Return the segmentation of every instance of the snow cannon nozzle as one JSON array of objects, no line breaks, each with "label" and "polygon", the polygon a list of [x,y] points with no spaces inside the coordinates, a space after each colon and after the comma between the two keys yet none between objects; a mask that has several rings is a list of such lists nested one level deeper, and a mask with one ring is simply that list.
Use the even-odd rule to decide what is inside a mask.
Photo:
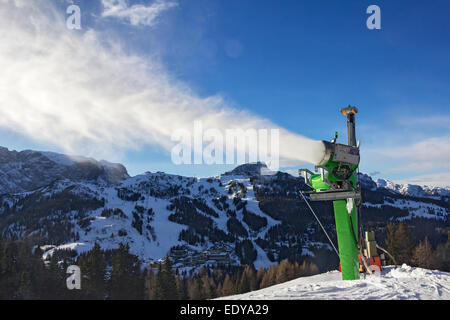
[{"label": "snow cannon nozzle", "polygon": [[344,108],[341,109],[341,113],[346,116],[351,115],[351,114],[354,115],[357,113],[358,113],[358,109],[356,107],[349,105],[348,107]]}]

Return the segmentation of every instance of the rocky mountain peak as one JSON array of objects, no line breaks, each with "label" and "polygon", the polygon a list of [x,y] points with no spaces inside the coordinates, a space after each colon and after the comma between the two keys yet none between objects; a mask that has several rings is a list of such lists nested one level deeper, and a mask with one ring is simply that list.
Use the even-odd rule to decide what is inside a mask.
[{"label": "rocky mountain peak", "polygon": [[50,152],[42,152],[30,150],[18,151],[0,147],[0,193],[13,193],[31,191],[51,183],[56,180],[67,179],[74,181],[79,181],[96,182],[106,184],[117,184],[127,178],[128,174],[126,168],[120,164],[110,163],[106,161],[96,161],[95,159],[77,156],[71,156]]},{"label": "rocky mountain peak", "polygon": [[237,167],[230,171],[225,173],[224,175],[229,176],[244,176],[248,177],[257,176],[264,174],[264,173],[269,171],[267,165],[261,162],[258,162],[254,163],[248,163],[237,166]]}]

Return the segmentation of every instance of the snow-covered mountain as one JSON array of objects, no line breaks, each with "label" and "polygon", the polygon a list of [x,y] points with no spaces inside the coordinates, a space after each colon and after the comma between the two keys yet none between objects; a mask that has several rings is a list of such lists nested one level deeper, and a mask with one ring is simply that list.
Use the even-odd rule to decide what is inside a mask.
[{"label": "snow-covered mountain", "polygon": [[[75,157],[52,153],[32,151],[9,151],[3,147],[0,151],[0,230],[2,238],[32,237],[37,244],[46,246],[46,257],[56,249],[72,249],[78,252],[89,250],[97,241],[104,249],[115,248],[122,242],[129,243],[130,251],[146,262],[159,260],[169,253],[179,267],[196,267],[207,264],[211,265],[224,264],[236,265],[253,263],[256,267],[269,265],[286,258],[306,257],[318,264],[321,270],[328,270],[337,264],[337,258],[332,255],[332,249],[298,192],[307,189],[302,179],[280,172],[270,175],[260,175],[267,168],[262,164],[245,164],[217,177],[205,178],[186,177],[157,172],[130,177],[122,165],[80,157]],[[368,175],[360,175],[364,201],[362,220],[369,227],[377,227],[383,240],[383,225],[392,220],[406,220],[419,226],[415,233],[426,227],[436,230],[448,224],[449,203],[448,190],[441,190],[439,194],[402,193],[400,189],[395,189],[374,181]],[[330,201],[311,204],[331,236],[335,237],[333,209]],[[436,231],[435,237],[443,236]]]},{"label": "snow-covered mountain", "polygon": [[61,154],[49,152],[40,152],[28,150],[19,152],[15,151],[10,151],[6,148],[0,146],[0,194],[5,193],[16,193],[30,191],[47,185],[56,180],[63,179],[68,179],[72,181],[89,181],[99,183],[118,183],[128,177],[127,171],[123,165],[110,163],[106,161],[97,161],[91,158],[87,158],[78,156],[69,156]]},{"label": "snow-covered mountain", "polygon": [[450,300],[450,273],[411,267],[404,265],[400,267],[390,266],[375,276],[368,275],[360,280],[346,281],[341,281],[341,275],[337,270],[313,276],[300,278],[281,284],[248,293],[220,298],[224,300]]},{"label": "snow-covered mountain", "polygon": [[383,187],[405,195],[408,195],[418,197],[422,197],[445,196],[450,196],[450,192],[448,186],[447,188],[427,186],[423,186],[408,184],[397,184],[387,180],[381,179],[377,179],[376,183],[378,187]]},{"label": "snow-covered mountain", "polygon": [[397,193],[407,196],[427,198],[434,197],[439,197],[443,196],[450,197],[450,186],[446,187],[441,187],[422,185],[404,184],[400,184],[387,180],[378,178],[376,181],[373,181],[371,177],[366,174],[360,174],[360,180],[367,185],[371,189],[375,190],[379,188],[383,188],[391,191]]}]

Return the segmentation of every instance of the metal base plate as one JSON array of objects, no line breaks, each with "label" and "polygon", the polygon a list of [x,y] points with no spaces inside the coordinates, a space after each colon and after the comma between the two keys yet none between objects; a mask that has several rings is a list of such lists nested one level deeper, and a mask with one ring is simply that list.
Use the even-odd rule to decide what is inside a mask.
[{"label": "metal base plate", "polygon": [[331,191],[327,192],[320,192],[310,193],[310,200],[313,201],[325,201],[344,200],[349,198],[360,199],[361,199],[361,193],[356,191]]}]

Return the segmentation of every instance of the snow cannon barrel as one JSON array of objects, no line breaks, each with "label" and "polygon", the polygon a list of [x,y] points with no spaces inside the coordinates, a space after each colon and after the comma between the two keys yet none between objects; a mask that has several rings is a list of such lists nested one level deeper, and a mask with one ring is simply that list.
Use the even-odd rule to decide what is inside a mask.
[{"label": "snow cannon barrel", "polygon": [[347,145],[334,143],[326,141],[320,141],[324,146],[324,153],[322,159],[317,163],[314,164],[319,167],[326,166],[332,161],[337,162],[344,163],[352,165],[359,165],[360,158],[359,149],[355,147]]},{"label": "snow cannon barrel", "polygon": [[329,141],[321,141],[324,146],[324,153],[322,159],[317,163],[314,164],[321,169],[321,174],[314,174],[310,176],[309,183],[316,192],[327,191],[331,189],[336,190],[343,190],[354,189],[356,186],[356,182],[354,173],[358,167],[360,160],[359,148],[346,145],[328,142]]}]

